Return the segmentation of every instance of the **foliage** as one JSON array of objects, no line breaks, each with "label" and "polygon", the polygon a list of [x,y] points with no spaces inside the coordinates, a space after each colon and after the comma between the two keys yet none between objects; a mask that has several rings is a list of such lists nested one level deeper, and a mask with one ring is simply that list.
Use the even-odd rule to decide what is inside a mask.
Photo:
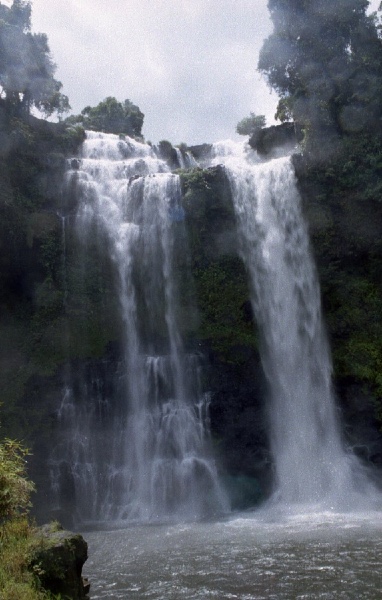
[{"label": "foliage", "polygon": [[237,124],[236,131],[238,134],[251,136],[258,131],[266,126],[266,119],[264,115],[260,115],[256,116],[252,111],[249,117],[244,118]]},{"label": "foliage", "polygon": [[0,543],[0,600],[46,600],[55,598],[59,600],[59,596],[53,596],[48,592],[42,589],[39,580],[41,573],[37,566],[30,570],[30,563],[35,551],[41,546],[42,541],[36,530],[26,517],[21,517],[9,521],[4,525],[2,537]]},{"label": "foliage", "polygon": [[31,0],[14,0],[11,8],[0,5],[0,101],[8,115],[17,115],[28,114],[33,105],[47,115],[56,112],[60,115],[70,109],[68,98],[60,92],[62,84],[53,78],[56,67],[51,58],[47,36],[43,34],[31,34]]},{"label": "foliage", "polygon": [[80,145],[85,139],[85,133],[84,128],[80,125],[75,126],[66,126],[60,134],[56,139],[56,149],[66,154],[70,154],[75,155],[77,152]]},{"label": "foliage", "polygon": [[208,264],[210,257],[216,255],[219,251],[216,245],[219,239],[226,241],[225,248],[221,251],[229,252],[228,242],[230,237],[229,233],[235,226],[233,207],[229,191],[229,184],[226,180],[223,172],[218,168],[206,170],[199,168],[194,169],[182,173],[181,178],[183,190],[183,202],[186,212],[186,221],[194,263],[197,268]]},{"label": "foliage", "polygon": [[[59,598],[42,589],[45,584],[46,575],[36,557],[43,554],[48,544],[32,525],[28,519],[26,514],[30,506],[30,496],[35,488],[33,483],[26,478],[26,458],[29,452],[21,443],[10,439],[5,439],[0,445],[0,522],[1,526],[0,545],[0,600],[42,600],[52,598]],[[59,530],[56,522],[51,525],[51,532]]]},{"label": "foliage", "polygon": [[34,490],[34,485],[26,478],[26,463],[25,459],[29,452],[17,441],[7,439],[0,444],[0,523],[4,523],[5,520],[14,518],[18,515],[26,512],[30,505],[30,495]]},{"label": "foliage", "polygon": [[[380,205],[381,200],[382,154],[382,147],[381,138],[371,133],[366,132],[353,137],[345,137],[336,153],[331,155],[329,164],[316,165],[315,161],[305,160],[305,168],[304,179],[320,187],[320,193],[324,195],[326,202],[338,201],[339,197],[346,193],[352,197],[357,194],[358,201],[372,201]],[[360,206],[360,219],[362,216],[362,211]]]},{"label": "foliage", "polygon": [[334,137],[370,130],[377,125],[382,114],[381,94],[382,90],[382,42],[378,35],[375,18],[366,14],[368,0],[291,0],[269,0],[268,4],[275,30],[264,43],[260,55],[259,68],[266,76],[270,85],[279,93],[281,100],[277,114],[283,121],[291,116],[304,131],[308,144],[312,144],[317,153],[321,141],[332,141]]},{"label": "foliage", "polygon": [[125,134],[132,137],[140,137],[143,124],[144,115],[137,106],[127,99],[122,103],[113,97],[107,97],[95,107],[88,106],[84,108],[79,116],[72,116],[68,118],[68,123],[81,123],[85,129],[100,131],[117,134]]},{"label": "foliage", "polygon": [[293,103],[291,98],[284,97],[279,100],[276,113],[274,118],[282,123],[288,122],[293,120],[293,115],[292,111]]},{"label": "foliage", "polygon": [[200,312],[200,319],[198,325],[197,337],[207,343],[215,354],[225,363],[238,364],[244,361],[247,353],[257,349],[257,338],[251,312],[248,308],[248,283],[244,265],[238,254],[235,216],[229,186],[223,170],[218,168],[205,170],[198,168],[182,173],[182,180],[187,229],[190,247],[191,266],[195,289],[195,302]]},{"label": "foliage", "polygon": [[258,343],[251,312],[248,308],[248,288],[247,277],[243,263],[238,257],[226,257],[213,261],[204,268],[195,270],[194,275],[198,302],[201,318],[199,333],[200,339],[209,341],[212,348],[223,362],[230,363],[240,363],[247,354],[242,352],[245,347],[257,351]]},{"label": "foliage", "polygon": [[375,408],[375,418],[382,428],[382,380],[380,375],[382,366],[382,325],[380,316],[382,312],[382,210],[381,193],[382,161],[382,143],[378,137],[366,132],[356,138],[345,138],[339,150],[329,163],[319,164],[305,160],[303,168],[295,161],[311,231],[311,236],[319,270],[325,315],[332,344],[335,382],[342,390],[343,400],[346,395],[345,389],[352,385],[362,386],[366,398],[371,397]]},{"label": "foliage", "polygon": [[173,159],[175,152],[175,158],[176,156],[176,152],[171,143],[167,140],[160,140],[158,144],[158,148],[159,154],[164,160],[169,160]]}]

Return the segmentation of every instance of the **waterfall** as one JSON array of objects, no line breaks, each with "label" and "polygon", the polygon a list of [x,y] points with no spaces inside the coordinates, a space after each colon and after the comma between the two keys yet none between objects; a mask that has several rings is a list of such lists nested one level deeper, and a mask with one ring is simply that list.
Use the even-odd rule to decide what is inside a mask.
[{"label": "waterfall", "polygon": [[179,166],[182,169],[186,169],[199,166],[197,162],[191,153],[192,152],[186,151],[182,151],[178,148],[175,148],[176,155]]},{"label": "waterfall", "polygon": [[374,489],[357,458],[345,449],[341,435],[338,417],[333,397],[331,357],[321,311],[319,283],[309,246],[308,230],[302,215],[293,167],[289,156],[262,162],[252,150],[242,144],[222,143],[215,144],[213,164],[224,164],[231,184],[243,259],[249,274],[252,306],[262,337],[261,354],[264,371],[269,384],[269,408],[268,415],[271,450],[274,458],[275,486],[272,502],[285,506],[317,506],[329,508],[349,509],[364,506],[368,497],[375,497]]},{"label": "waterfall", "polygon": [[201,357],[187,350],[182,339],[178,281],[174,266],[184,255],[187,247],[179,177],[171,173],[165,162],[159,159],[148,145],[110,134],[87,132],[80,160],[67,173],[68,187],[77,189],[79,204],[76,220],[78,236],[85,238],[100,232],[115,267],[123,335],[124,356],[118,368],[118,375],[107,394],[97,386],[97,374],[76,374],[72,386],[65,388],[58,418],[65,436],[51,461],[52,480],[57,496],[69,480],[75,499],[74,512],[79,520],[142,522],[171,519],[196,519],[227,511],[227,501],[220,484],[209,441],[208,393],[201,384]]}]

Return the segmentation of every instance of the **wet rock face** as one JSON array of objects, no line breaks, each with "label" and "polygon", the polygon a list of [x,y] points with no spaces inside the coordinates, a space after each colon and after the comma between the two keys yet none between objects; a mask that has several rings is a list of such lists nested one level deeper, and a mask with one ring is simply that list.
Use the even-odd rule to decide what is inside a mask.
[{"label": "wet rock face", "polygon": [[297,143],[301,141],[301,137],[296,130],[294,123],[282,123],[284,124],[269,127],[257,130],[251,137],[249,140],[249,145],[261,155],[271,158],[280,148],[293,150],[296,147]]},{"label": "wet rock face", "polygon": [[[215,355],[212,359],[213,364],[210,369],[209,378],[212,390],[210,412],[212,433],[219,449],[219,456],[225,475],[225,482],[229,489],[233,486],[232,508],[247,508],[256,504],[270,493],[272,472],[272,458],[270,454],[265,400],[267,392],[267,386],[258,355],[247,348],[247,355],[241,364],[226,364]],[[246,489],[249,481],[256,482],[256,497],[253,497],[253,491]],[[244,477],[246,481],[243,489],[242,482]]]},{"label": "wet rock face", "polygon": [[374,405],[375,401],[372,395],[360,385],[353,382],[345,380],[337,382],[337,392],[341,398],[341,408],[345,424],[345,431],[347,442],[352,451],[360,457],[367,464],[382,470],[382,433],[375,418],[374,409]]},{"label": "wet rock face", "polygon": [[201,163],[211,157],[212,145],[212,144],[205,143],[203,144],[196,145],[189,147],[189,150],[194,157],[196,159]]},{"label": "wet rock face", "polygon": [[81,535],[60,529],[54,523],[41,527],[42,544],[35,554],[30,567],[37,571],[42,587],[54,594],[59,594],[63,597],[72,600],[82,600],[88,598],[89,584],[82,576],[82,568],[88,556],[87,549],[87,543]]}]

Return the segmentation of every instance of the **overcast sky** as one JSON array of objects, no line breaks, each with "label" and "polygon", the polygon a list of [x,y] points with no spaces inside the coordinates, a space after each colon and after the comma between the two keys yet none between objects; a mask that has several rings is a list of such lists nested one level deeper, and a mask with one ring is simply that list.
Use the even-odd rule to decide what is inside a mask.
[{"label": "overcast sky", "polygon": [[44,32],[48,35],[51,52],[58,67],[55,75],[63,84],[63,92],[68,95],[74,112],[79,113],[86,105],[95,105],[109,95],[121,100],[128,98],[138,105],[145,115],[143,133],[146,139],[155,142],[165,138],[174,143],[185,142],[189,144],[212,141],[233,136],[237,122],[252,111],[273,118],[277,100],[275,94],[270,96],[267,86],[255,69],[262,40],[272,31],[265,0],[33,0],[32,26],[35,32]]},{"label": "overcast sky", "polygon": [[[270,92],[262,78],[256,70],[258,56],[263,40],[272,30],[267,8],[267,0],[32,0],[32,23],[34,31],[47,33],[53,57],[58,66],[56,76],[63,84],[63,92],[68,95],[74,113],[78,113],[87,105],[95,105],[109,95],[121,101],[129,97],[145,114],[143,133],[146,139],[155,142],[165,138],[176,144],[182,142],[190,144],[209,142],[235,136],[236,123],[251,112],[266,115],[268,123],[272,122],[277,102],[277,95]],[[375,8],[380,0],[373,0]]]}]

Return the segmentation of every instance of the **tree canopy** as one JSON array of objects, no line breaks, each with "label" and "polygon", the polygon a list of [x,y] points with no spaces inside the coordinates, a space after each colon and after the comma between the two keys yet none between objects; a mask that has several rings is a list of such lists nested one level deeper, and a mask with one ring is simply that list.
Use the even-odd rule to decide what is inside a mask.
[{"label": "tree canopy", "polygon": [[27,114],[33,105],[48,116],[55,112],[62,113],[70,109],[68,98],[60,92],[62,84],[54,78],[56,67],[51,56],[47,36],[41,33],[35,34],[31,33],[31,0],[14,0],[10,8],[0,4],[0,101],[9,113],[13,115]]},{"label": "tree canopy", "polygon": [[108,132],[106,133],[125,134],[134,137],[140,137],[144,119],[144,115],[137,106],[127,99],[122,103],[113,97],[107,97],[95,107],[88,106],[83,109],[80,117],[70,117],[71,120],[79,120],[86,129]]},{"label": "tree canopy", "polygon": [[268,5],[275,30],[263,44],[259,61],[259,70],[265,74],[269,83],[281,96],[277,116],[282,120],[294,119],[308,135],[320,132],[321,138],[363,131],[375,127],[382,115],[382,44],[378,31],[375,15],[367,15],[368,0],[280,0],[269,0]]},{"label": "tree canopy", "polygon": [[255,115],[255,113],[251,112],[249,117],[245,117],[238,123],[236,128],[236,132],[241,135],[247,135],[251,136],[256,132],[265,127],[266,123],[266,119],[264,115]]}]

